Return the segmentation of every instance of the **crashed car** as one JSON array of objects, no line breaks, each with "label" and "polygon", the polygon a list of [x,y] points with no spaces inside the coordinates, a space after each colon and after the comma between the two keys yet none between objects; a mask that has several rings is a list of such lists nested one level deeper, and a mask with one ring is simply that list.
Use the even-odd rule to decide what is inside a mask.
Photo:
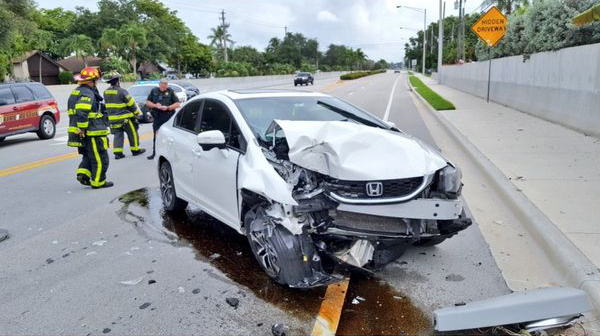
[{"label": "crashed car", "polygon": [[376,271],[398,258],[412,245],[436,245],[472,224],[465,212],[460,196],[462,186],[460,170],[429,146],[373,115],[339,99],[324,94],[292,91],[263,90],[259,91],[224,91],[202,94],[187,102],[167,124],[163,125],[157,135],[156,156],[162,200],[167,211],[181,211],[190,203],[247,237],[252,251],[263,270],[278,283],[298,288],[304,288],[324,285],[338,280],[329,264],[342,264],[351,268]]}]

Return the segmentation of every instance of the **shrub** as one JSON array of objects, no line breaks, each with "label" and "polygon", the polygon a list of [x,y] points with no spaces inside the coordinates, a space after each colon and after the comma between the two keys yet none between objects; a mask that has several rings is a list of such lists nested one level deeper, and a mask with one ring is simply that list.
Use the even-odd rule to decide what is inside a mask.
[{"label": "shrub", "polygon": [[123,75],[122,80],[124,82],[134,82],[138,80],[138,78],[137,74],[133,73],[127,73]]},{"label": "shrub", "polygon": [[121,74],[125,74],[130,72],[131,66],[126,60],[120,57],[111,56],[102,60],[100,67],[101,71],[105,73],[111,71],[117,71]]},{"label": "shrub", "polygon": [[148,79],[154,80],[158,80],[162,78],[162,74],[160,73],[151,73],[148,75]]},{"label": "shrub", "polygon": [[61,71],[58,77],[60,85],[61,84],[70,84],[74,83],[73,77],[73,73],[69,71]]},{"label": "shrub", "polygon": [[364,77],[367,76],[386,72],[386,70],[380,69],[382,70],[364,71],[354,72],[346,74],[340,76],[340,79],[345,80],[351,80]]}]

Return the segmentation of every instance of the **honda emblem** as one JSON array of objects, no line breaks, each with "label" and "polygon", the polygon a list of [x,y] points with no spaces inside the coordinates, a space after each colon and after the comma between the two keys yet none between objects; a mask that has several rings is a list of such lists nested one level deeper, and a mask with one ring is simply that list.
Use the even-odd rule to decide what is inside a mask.
[{"label": "honda emblem", "polygon": [[377,197],[382,195],[383,193],[383,184],[380,182],[370,182],[366,184],[366,194],[371,197]]}]

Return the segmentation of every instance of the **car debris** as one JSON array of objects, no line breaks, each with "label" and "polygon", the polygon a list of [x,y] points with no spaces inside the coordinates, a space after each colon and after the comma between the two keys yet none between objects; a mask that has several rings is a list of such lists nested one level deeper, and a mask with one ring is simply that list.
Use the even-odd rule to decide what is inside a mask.
[{"label": "car debris", "polygon": [[273,324],[271,330],[273,335],[276,336],[286,336],[287,332],[289,328],[286,325],[282,324]]},{"label": "car debris", "polygon": [[593,309],[584,291],[575,288],[551,287],[513,293],[498,297],[439,309],[433,312],[434,329],[438,331],[452,331],[501,326],[515,326],[517,330],[525,330],[529,332],[538,331],[553,328],[570,326],[584,313]]},{"label": "car debris", "polygon": [[0,242],[4,241],[4,240],[8,239],[9,235],[8,231],[3,229],[0,229]]},{"label": "car debris", "polygon": [[120,281],[120,284],[132,286],[130,285],[136,285],[140,283],[143,279],[144,278],[143,276],[141,277],[136,279],[124,281]]},{"label": "car debris", "polygon": [[236,309],[238,308],[239,303],[239,299],[235,298],[226,298],[226,302],[232,307]]}]

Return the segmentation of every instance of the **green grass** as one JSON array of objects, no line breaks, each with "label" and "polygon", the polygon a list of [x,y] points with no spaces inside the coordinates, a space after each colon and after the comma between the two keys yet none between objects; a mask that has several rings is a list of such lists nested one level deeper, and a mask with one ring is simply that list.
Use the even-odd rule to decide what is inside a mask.
[{"label": "green grass", "polygon": [[367,76],[376,74],[383,73],[386,71],[382,69],[382,70],[365,71],[353,72],[339,76],[341,80],[351,80],[364,77]]},{"label": "green grass", "polygon": [[450,102],[446,100],[442,97],[432,90],[426,85],[417,77],[413,75],[409,75],[409,80],[412,86],[414,87],[418,94],[422,96],[431,106],[437,110],[454,110],[455,106]]},{"label": "green grass", "polygon": [[408,75],[411,76],[413,75],[413,72],[412,71],[408,71]]}]

